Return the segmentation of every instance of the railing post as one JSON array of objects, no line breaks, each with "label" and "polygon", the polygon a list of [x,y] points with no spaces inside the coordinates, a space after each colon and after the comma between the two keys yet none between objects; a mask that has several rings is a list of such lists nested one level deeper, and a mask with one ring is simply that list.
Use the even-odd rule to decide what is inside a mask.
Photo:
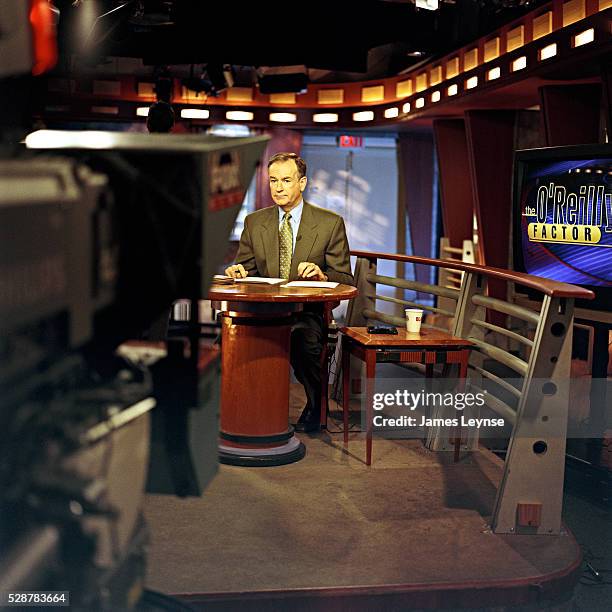
[{"label": "railing post", "polygon": [[495,533],[507,533],[560,534],[568,411],[573,313],[573,299],[544,297],[529,363],[517,412],[516,422],[509,444],[502,481],[498,489],[491,527]]},{"label": "railing post", "polygon": [[[483,275],[470,272],[466,272],[463,277],[455,314],[452,335],[463,338],[470,336],[480,339],[484,338],[483,330],[470,323],[472,318],[485,319],[487,310],[483,307],[475,305],[472,300],[473,295],[486,293],[486,279]],[[429,428],[426,443],[427,448],[433,451],[454,450],[453,442],[441,433],[441,428],[436,426]],[[473,451],[478,449],[478,434],[476,428],[470,428],[470,431],[462,431],[462,442],[461,446],[463,450]],[[458,415],[453,414],[454,408],[450,407],[440,407],[433,414],[433,418],[452,418]],[[482,367],[483,359],[482,355],[474,351],[470,358],[470,362]],[[472,372],[468,377],[482,388],[482,376],[476,372]],[[466,419],[476,415],[477,408],[465,408]]]},{"label": "railing post", "polygon": [[486,295],[487,279],[481,274],[471,272],[467,272],[464,276],[457,305],[455,320],[455,325],[452,334],[458,337],[466,338],[470,335],[482,339],[484,335],[482,330],[474,326],[471,322],[471,318],[484,319],[486,316],[486,309],[473,303],[472,299],[474,295]]},{"label": "railing post", "polygon": [[[441,287],[451,287],[452,285],[451,280],[452,274],[447,267],[438,267],[438,285]],[[450,253],[451,246],[448,237],[440,237],[439,254],[439,258],[443,260],[453,259]],[[455,305],[452,299],[441,296],[439,296],[436,301],[436,305],[443,310],[451,310]],[[453,320],[450,324],[454,324]]]}]

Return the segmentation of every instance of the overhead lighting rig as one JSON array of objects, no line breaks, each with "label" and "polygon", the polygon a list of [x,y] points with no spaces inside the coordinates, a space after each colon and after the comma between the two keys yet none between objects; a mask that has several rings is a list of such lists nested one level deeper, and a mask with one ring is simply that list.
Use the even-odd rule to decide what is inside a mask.
[{"label": "overhead lighting rig", "polygon": [[309,80],[307,69],[305,65],[297,65],[295,66],[263,67],[259,68],[257,72],[259,89],[262,94],[287,93],[302,93],[306,91],[308,86]]},{"label": "overhead lighting rig", "polygon": [[202,71],[199,76],[196,76],[194,64],[191,67],[190,76],[182,79],[182,85],[197,93],[203,93],[209,96],[217,97],[224,90],[233,86],[234,82],[234,71],[232,66],[228,64],[224,64],[208,63]]}]

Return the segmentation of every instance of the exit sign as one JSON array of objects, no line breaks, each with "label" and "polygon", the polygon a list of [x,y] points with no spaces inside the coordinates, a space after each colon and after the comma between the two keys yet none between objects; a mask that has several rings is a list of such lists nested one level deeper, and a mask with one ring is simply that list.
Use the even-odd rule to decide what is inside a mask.
[{"label": "exit sign", "polygon": [[359,136],[342,135],[338,137],[338,146],[341,148],[363,148],[363,137]]}]

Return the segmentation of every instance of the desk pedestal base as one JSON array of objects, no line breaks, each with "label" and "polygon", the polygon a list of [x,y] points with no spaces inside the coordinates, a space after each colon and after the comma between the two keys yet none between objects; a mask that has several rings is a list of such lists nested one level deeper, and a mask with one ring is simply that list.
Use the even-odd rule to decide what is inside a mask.
[{"label": "desk pedestal base", "polygon": [[293,436],[285,443],[278,446],[267,448],[250,448],[228,446],[222,443],[219,446],[219,461],[224,464],[252,467],[262,466],[261,467],[284,465],[301,460],[305,455],[305,445]]},{"label": "desk pedestal base", "polygon": [[305,454],[305,447],[294,435],[293,428],[288,425],[289,383],[289,360],[292,313],[299,305],[273,304],[254,304],[246,303],[228,305],[222,316],[222,372],[219,459],[221,463],[244,466],[266,466],[283,465],[301,460]]}]

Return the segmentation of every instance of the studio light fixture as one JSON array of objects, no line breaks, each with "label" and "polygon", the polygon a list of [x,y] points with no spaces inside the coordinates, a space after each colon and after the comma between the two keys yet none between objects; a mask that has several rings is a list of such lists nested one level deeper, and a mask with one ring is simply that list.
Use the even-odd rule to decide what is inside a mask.
[{"label": "studio light fixture", "polygon": [[594,27],[584,31],[574,36],[573,41],[573,46],[578,47],[589,43],[594,41]]},{"label": "studio light fixture", "polygon": [[557,55],[557,43],[552,43],[539,50],[539,60],[542,61],[553,57]]},{"label": "studio light fixture", "polygon": [[295,113],[275,112],[269,114],[269,120],[275,122],[288,123],[297,121],[297,116]]},{"label": "studio light fixture", "polygon": [[226,119],[234,121],[249,121],[253,120],[254,116],[254,112],[244,111],[226,111]]},{"label": "studio light fixture", "polygon": [[206,109],[185,108],[181,110],[180,116],[184,119],[208,119],[210,115],[210,111]]},{"label": "studio light fixture", "polygon": [[415,0],[415,4],[416,8],[434,11],[434,10],[438,10],[439,6],[439,0]]},{"label": "studio light fixture", "polygon": [[374,112],[372,111],[363,111],[359,112],[353,113],[353,120],[361,122],[366,121],[372,121],[374,118]]},{"label": "studio light fixture", "polygon": [[338,114],[334,113],[318,113],[313,115],[313,121],[319,123],[333,123],[338,121]]},{"label": "studio light fixture", "polygon": [[29,134],[25,140],[26,147],[32,149],[50,149],[75,148],[79,147],[95,149],[104,149],[112,147],[114,143],[114,136],[111,132],[97,131],[75,132],[60,130],[39,130]]}]

